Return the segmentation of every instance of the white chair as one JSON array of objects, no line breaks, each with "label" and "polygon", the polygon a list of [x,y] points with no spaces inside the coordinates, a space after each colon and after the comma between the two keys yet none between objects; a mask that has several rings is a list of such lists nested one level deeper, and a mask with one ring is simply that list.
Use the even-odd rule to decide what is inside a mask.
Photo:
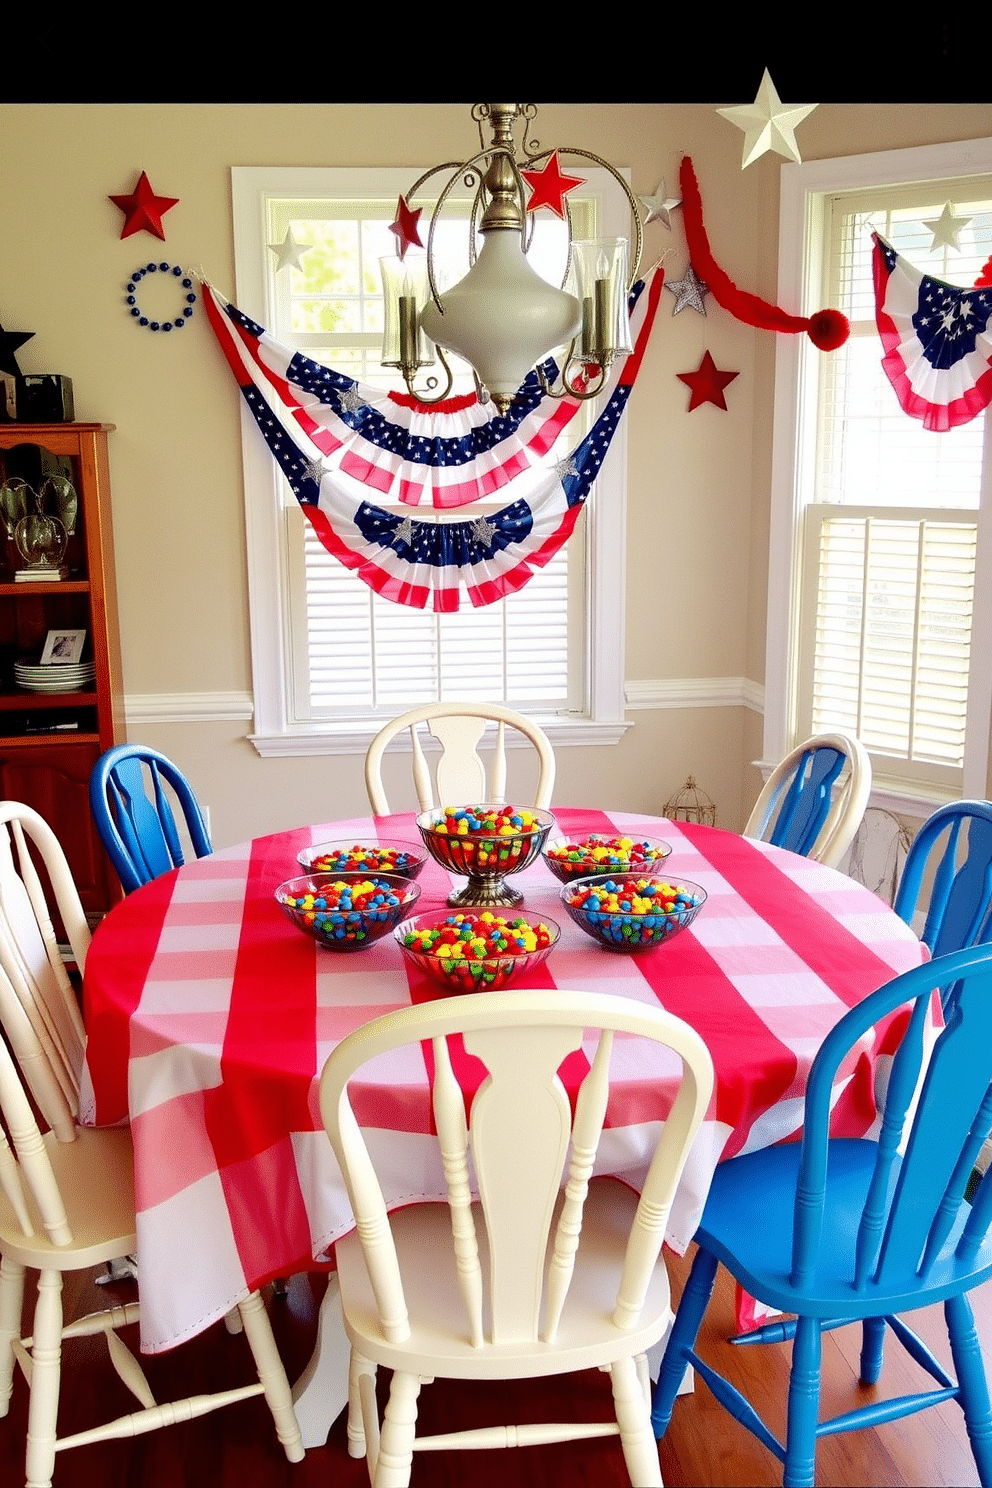
[{"label": "white chair", "polygon": [[[126,1437],[201,1414],[264,1392],[288,1460],[300,1461],[304,1454],[289,1386],[259,1293],[254,1292],[238,1308],[256,1364],[258,1383],[236,1389],[157,1405],[138,1361],[114,1330],[138,1320],[139,1304],[130,1303],[62,1325],[62,1275],[134,1253],[136,1246],[131,1140],[128,1128],[94,1129],[76,1125],[84,1033],[74,992],[65,972],[41,883],[28,850],[29,839],[43,861],[78,966],[83,969],[90,935],[61,845],[42,817],[24,805],[0,802],[0,1029],[0,1107],[10,1146],[0,1126],[0,1417],[8,1412],[15,1361],[22,1367],[30,1388],[26,1466],[28,1488],[47,1488],[58,1450],[115,1437]],[[69,1437],[57,1438],[62,1339],[104,1333],[115,1369],[142,1409]],[[25,1266],[39,1271],[32,1338],[21,1339]],[[49,1129],[41,1134],[31,1101]]]},{"label": "white chair", "polygon": [[868,753],[857,738],[837,731],[812,737],[790,751],[770,775],[757,800],[744,829],[744,836],[772,843],[832,867],[838,866],[861,824],[871,792],[872,772]]},{"label": "white chair", "polygon": [[[409,710],[385,725],[371,742],[365,760],[365,783],[374,814],[387,815],[390,809],[382,781],[382,755],[393,738],[408,729],[412,743],[414,784],[421,811],[439,805],[480,801],[504,803],[506,786],[506,728],[515,729],[532,743],[538,753],[538,783],[531,801],[518,803],[549,807],[555,779],[555,757],[546,732],[525,716],[499,704],[451,702],[427,704]],[[418,732],[420,724],[426,724],[430,734],[440,743],[442,753],[436,764],[434,783]],[[491,766],[488,771],[477,749],[489,721],[497,723]]]},{"label": "white chair", "polygon": [[[527,990],[437,1000],[385,1015],[341,1040],[324,1067],[320,1083],[321,1113],[348,1187],[358,1229],[336,1244],[342,1308],[351,1348],[348,1431],[350,1455],[366,1457],[374,1488],[399,1488],[409,1482],[413,1451],[457,1447],[499,1447],[618,1434],[633,1485],[661,1484],[657,1447],[650,1428],[646,1352],[666,1333],[671,1317],[668,1274],[660,1255],[667,1217],[690,1144],[708,1105],[713,1081],[712,1060],[696,1031],[658,1007],[604,994]],[[418,1202],[387,1215],[373,1160],[350,1104],[347,1081],[363,1064],[386,1051],[431,1040],[434,1066],[433,1106],[448,1202]],[[604,1368],[612,1376],[615,1422],[527,1424],[416,1438],[417,1401],[421,1385],[434,1377],[520,1380],[592,1368]],[[681,1083],[658,1140],[640,1196],[614,1178],[590,1179],[606,1110],[614,1031],[626,1052],[639,1037],[675,1051],[682,1061]],[[489,1071],[468,1113],[449,1056],[447,1035],[463,1034],[465,1049]],[[590,1063],[573,1111],[558,1072],[566,1058],[582,1048]],[[381,1433],[374,1388],[377,1365],[394,1370]]]}]

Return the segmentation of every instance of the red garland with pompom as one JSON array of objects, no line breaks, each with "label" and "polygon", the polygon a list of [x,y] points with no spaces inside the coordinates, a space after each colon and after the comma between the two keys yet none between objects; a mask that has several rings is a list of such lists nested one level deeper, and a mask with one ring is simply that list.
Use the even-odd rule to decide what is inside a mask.
[{"label": "red garland with pompom", "polygon": [[805,330],[819,350],[835,350],[847,340],[850,330],[848,319],[836,309],[824,309],[807,318],[789,314],[778,307],[746,291],[740,290],[715,262],[703,224],[701,199],[692,161],[687,155],[680,165],[680,182],[685,233],[691,263],[696,275],[704,281],[718,303],[740,321],[762,329],[794,333]]}]

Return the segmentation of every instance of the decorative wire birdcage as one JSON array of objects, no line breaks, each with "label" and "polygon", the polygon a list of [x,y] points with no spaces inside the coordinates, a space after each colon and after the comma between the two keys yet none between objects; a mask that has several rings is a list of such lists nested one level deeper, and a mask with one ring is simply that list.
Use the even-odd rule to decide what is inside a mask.
[{"label": "decorative wire birdcage", "polygon": [[684,786],[672,796],[663,808],[663,814],[668,820],[675,821],[695,822],[714,827],[716,823],[716,805],[708,795],[698,787],[694,777],[690,774],[687,778]]}]

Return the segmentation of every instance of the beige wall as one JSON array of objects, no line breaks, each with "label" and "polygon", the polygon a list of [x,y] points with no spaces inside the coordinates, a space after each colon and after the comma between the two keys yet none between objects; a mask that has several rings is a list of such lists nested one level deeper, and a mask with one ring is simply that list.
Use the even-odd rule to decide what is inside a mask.
[{"label": "beige wall", "polygon": [[[135,328],[123,306],[123,286],[130,271],[152,258],[201,268],[222,292],[235,291],[229,168],[233,165],[420,165],[471,151],[476,136],[465,105],[331,105],[225,104],[0,105],[0,324],[36,333],[17,355],[23,372],[59,372],[73,378],[77,419],[112,421],[111,462],[126,693],[132,702],[130,733],[173,754],[209,808],[217,846],[256,832],[365,810],[360,757],[261,760],[247,741],[250,719],[206,719],[212,702],[251,694],[238,394],[200,310],[183,332],[157,336]],[[764,679],[764,614],[774,337],[741,326],[709,299],[705,318],[688,309],[673,318],[665,295],[628,417],[627,679],[642,684],[675,679]],[[775,298],[779,159],[769,155],[740,171],[741,134],[705,104],[554,105],[540,109],[540,137],[588,147],[631,169],[634,193],[653,193],[663,176],[673,189],[683,153],[694,159],[714,255],[741,287]],[[622,808],[658,810],[690,771],[718,802],[720,823],[737,828],[758,787],[759,714],[735,707],[638,709],[618,747],[559,750],[559,801],[599,800]],[[823,105],[802,124],[798,137],[805,159],[989,134],[986,105]],[[141,234],[120,240],[121,215],[107,195],[130,191],[143,168],[158,193],[181,199],[165,217],[166,242]],[[674,374],[695,368],[707,347],[720,367],[738,371],[725,413],[706,405],[687,415],[687,390]],[[680,277],[687,261],[677,213],[674,232],[648,227],[646,263],[668,250],[667,271]],[[162,722],[156,696],[186,719]]]}]

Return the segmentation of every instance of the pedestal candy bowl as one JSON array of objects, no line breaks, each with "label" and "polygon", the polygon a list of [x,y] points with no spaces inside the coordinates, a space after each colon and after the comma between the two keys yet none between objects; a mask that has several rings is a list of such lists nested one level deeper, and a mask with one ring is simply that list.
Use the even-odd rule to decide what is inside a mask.
[{"label": "pedestal candy bowl", "polygon": [[478,804],[470,806],[433,809],[420,815],[417,824],[429,853],[444,867],[468,878],[467,886],[450,894],[447,903],[453,907],[502,907],[520,905],[524,895],[505,882],[506,877],[525,868],[537,857],[555,824],[552,814],[539,809],[493,804]]},{"label": "pedestal candy bowl", "polygon": [[394,875],[354,873],[313,873],[287,880],[276,889],[275,898],[292,923],[326,949],[349,952],[365,948],[389,932],[412,909],[420,895],[420,888],[408,879]]},{"label": "pedestal candy bowl", "polygon": [[496,990],[513,980],[518,980],[542,964],[559,939],[560,929],[554,922],[520,914],[504,917],[487,910],[482,912],[427,913],[402,922],[393,933],[406,958],[450,994]]},{"label": "pedestal candy bowl", "polygon": [[606,876],[577,879],[561,888],[560,896],[567,912],[583,931],[608,949],[623,952],[638,952],[656,948],[668,942],[695,919],[707,897],[704,888],[684,880],[667,880],[660,876]]}]

